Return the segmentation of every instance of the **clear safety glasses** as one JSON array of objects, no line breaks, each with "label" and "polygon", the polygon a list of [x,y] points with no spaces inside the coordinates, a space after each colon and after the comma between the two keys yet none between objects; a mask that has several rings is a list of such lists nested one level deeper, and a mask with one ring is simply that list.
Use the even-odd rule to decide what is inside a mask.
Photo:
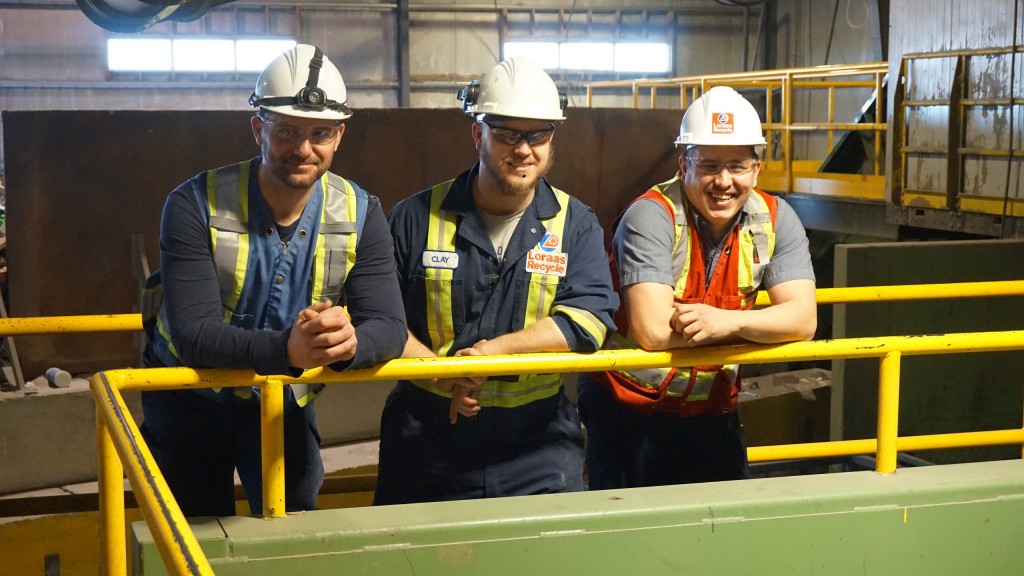
[{"label": "clear safety glasses", "polygon": [[485,124],[489,127],[491,134],[501,142],[508,145],[513,146],[518,145],[524,138],[529,146],[537,146],[545,143],[552,137],[554,129],[554,125],[544,129],[528,131],[522,131],[492,124],[482,119],[481,123]]},{"label": "clear safety glasses", "polygon": [[751,172],[759,160],[753,158],[737,159],[732,159],[724,161],[703,158],[698,156],[687,156],[686,160],[697,169],[698,174],[705,176],[717,175],[721,173],[723,169],[727,170],[732,176],[740,176]]},{"label": "clear safety glasses", "polygon": [[294,142],[302,140],[308,140],[313,144],[320,145],[333,141],[339,131],[339,125],[337,124],[315,126],[307,129],[302,129],[284,121],[272,120],[260,115],[259,117],[262,123],[266,124],[269,134],[276,140],[284,142]]}]

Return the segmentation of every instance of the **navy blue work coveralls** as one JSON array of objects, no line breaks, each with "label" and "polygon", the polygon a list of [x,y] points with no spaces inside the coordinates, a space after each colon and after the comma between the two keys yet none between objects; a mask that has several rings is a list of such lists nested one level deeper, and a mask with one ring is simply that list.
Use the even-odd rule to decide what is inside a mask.
[{"label": "navy blue work coveralls", "polygon": [[[374,503],[378,505],[550,493],[582,490],[583,443],[579,417],[560,384],[557,394],[513,408],[484,406],[474,418],[460,417],[454,426],[449,420],[449,399],[402,380],[389,395],[382,417],[378,479]],[[478,342],[522,329],[531,276],[524,269],[527,252],[537,246],[545,231],[543,219],[556,215],[560,208],[548,182],[541,180],[510,241],[504,262],[500,261],[472,200],[471,188],[478,166],[458,176],[440,209],[458,215],[455,245],[459,263],[450,286],[455,336],[449,355]],[[571,197],[564,232],[568,266],[556,289],[555,303],[586,310],[611,330],[618,298],[612,287],[603,244],[603,232],[591,208]],[[396,261],[410,332],[429,347],[423,255],[429,221],[430,189],[399,202],[388,216],[395,242]],[[555,313],[553,317],[574,352],[594,352],[603,345],[563,314]]]},{"label": "navy blue work coveralls", "polygon": [[[249,258],[243,292],[230,324],[226,323],[211,246],[205,171],[177,187],[167,198],[161,224],[161,269],[165,309],[177,358],[171,355],[162,334],[146,347],[145,362],[148,367],[172,366],[247,369],[263,374],[299,375],[302,371],[288,366],[287,341],[295,316],[312,302],[312,260],[318,236],[323,192],[318,182],[299,220],[286,227],[276,225],[257,183],[259,157],[250,162],[248,197]],[[234,473],[236,466],[253,514],[261,513],[260,402],[255,393],[244,399],[229,388],[216,393],[208,389],[142,392],[144,421],[140,429],[185,516],[226,516],[235,514]],[[364,221],[357,238],[355,262],[345,279],[342,295],[356,330],[358,346],[354,359],[330,366],[337,370],[366,367],[401,355],[407,333],[394,269],[392,240],[378,199],[351,183],[366,205]],[[324,476],[313,404],[298,406],[290,388],[286,388],[284,425],[286,502],[287,511],[316,509],[316,497]]]}]

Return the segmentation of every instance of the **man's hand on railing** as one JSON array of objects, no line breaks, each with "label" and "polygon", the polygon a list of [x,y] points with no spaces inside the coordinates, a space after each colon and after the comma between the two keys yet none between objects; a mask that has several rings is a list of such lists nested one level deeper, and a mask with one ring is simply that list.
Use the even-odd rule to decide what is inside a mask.
[{"label": "man's hand on railing", "polygon": [[357,339],[354,327],[345,309],[339,306],[334,306],[330,300],[323,300],[300,311],[290,332],[287,346],[289,365],[297,368],[306,369],[324,366],[339,361],[351,360],[357,351]]},{"label": "man's hand on railing", "polygon": [[[486,380],[486,377],[468,377],[456,379],[455,385],[451,391],[452,395],[449,414],[451,423],[455,424],[459,415],[467,417],[475,416],[480,410],[478,398],[479,392]],[[466,348],[456,352],[455,356],[478,356],[482,354],[474,348]]]}]

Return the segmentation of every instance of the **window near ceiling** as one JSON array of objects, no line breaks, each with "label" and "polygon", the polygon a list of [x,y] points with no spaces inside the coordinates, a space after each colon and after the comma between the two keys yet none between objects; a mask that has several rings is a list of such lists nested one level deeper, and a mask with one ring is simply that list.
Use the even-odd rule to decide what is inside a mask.
[{"label": "window near ceiling", "polygon": [[519,56],[529,58],[545,69],[551,71],[574,71],[634,74],[641,73],[670,73],[672,68],[670,44],[662,42],[539,42],[516,41],[504,43],[504,58]]},{"label": "window near ceiling", "polygon": [[110,38],[108,42],[108,70],[118,72],[259,72],[275,57],[297,44],[293,39],[253,39],[237,40],[222,38]]}]

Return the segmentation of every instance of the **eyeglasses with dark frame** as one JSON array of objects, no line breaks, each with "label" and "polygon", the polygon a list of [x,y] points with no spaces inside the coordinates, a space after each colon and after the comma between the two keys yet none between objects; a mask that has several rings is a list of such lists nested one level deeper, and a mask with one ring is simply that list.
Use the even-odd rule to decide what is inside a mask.
[{"label": "eyeglasses with dark frame", "polygon": [[751,172],[755,166],[759,161],[755,158],[732,159],[724,161],[705,159],[699,156],[685,156],[686,160],[695,166],[698,173],[705,176],[718,175],[724,168],[733,176],[740,176]]},{"label": "eyeglasses with dark frame", "polygon": [[308,129],[301,129],[293,125],[274,120],[261,115],[256,116],[267,125],[269,134],[277,140],[285,142],[294,142],[308,139],[312,144],[319,145],[325,144],[333,140],[338,135],[340,124],[315,126]]},{"label": "eyeglasses with dark frame", "polygon": [[522,131],[502,126],[495,125],[485,120],[480,120],[481,123],[487,125],[494,136],[502,143],[512,146],[518,145],[524,138],[529,146],[536,146],[546,143],[552,136],[555,128],[553,124],[547,128],[536,130],[526,131]]}]

